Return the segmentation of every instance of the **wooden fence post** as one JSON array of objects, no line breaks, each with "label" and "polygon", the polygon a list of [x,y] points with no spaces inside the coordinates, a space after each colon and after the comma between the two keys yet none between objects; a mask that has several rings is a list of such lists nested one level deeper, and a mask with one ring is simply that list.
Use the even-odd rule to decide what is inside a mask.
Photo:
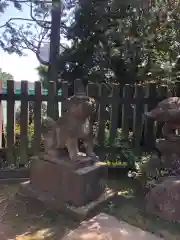
[{"label": "wooden fence post", "polygon": [[99,96],[99,86],[98,88],[97,84],[93,83],[88,83],[87,88],[87,94],[88,96],[93,98],[97,100],[97,99]]},{"label": "wooden fence post", "polygon": [[34,143],[33,149],[35,154],[39,152],[40,148],[41,138],[41,130],[40,132],[41,126],[41,106],[42,102],[41,101],[41,83],[39,82],[35,82],[35,94],[34,111]]},{"label": "wooden fence post", "polygon": [[84,86],[81,80],[82,79],[76,79],[74,82],[74,94],[81,94],[85,92]]},{"label": "wooden fence post", "polygon": [[132,116],[131,112],[132,114],[132,109],[130,101],[132,99],[132,95],[133,89],[130,85],[126,84],[124,87],[123,92],[123,99],[129,100],[129,102],[124,102],[126,103],[122,104],[122,134],[124,139],[128,139],[129,135],[129,123],[130,119],[128,119]]},{"label": "wooden fence post", "polygon": [[22,102],[21,100],[21,105],[20,122],[20,161],[19,165],[22,166],[23,166],[28,163],[28,113],[29,115],[28,106],[28,82],[26,81],[21,81],[21,96],[23,100]]},{"label": "wooden fence post", "polygon": [[105,85],[106,84],[102,84],[101,86],[100,93],[100,104],[98,120],[99,120],[98,135],[98,145],[100,146],[100,150],[102,150],[103,152],[105,137],[105,123],[106,117],[105,119],[106,103],[107,105],[106,99],[108,98],[107,89]]},{"label": "wooden fence post", "polygon": [[[149,150],[155,148],[156,138],[156,134],[155,123],[153,119],[145,118],[144,138],[144,141],[146,146]],[[151,83],[146,86],[146,97],[148,97],[152,100],[149,100],[148,104],[145,105],[145,112],[147,112],[151,110],[156,107],[157,102],[153,101],[155,100],[157,96],[156,89],[156,83]]]},{"label": "wooden fence post", "polygon": [[63,103],[65,103],[65,99],[68,98],[68,82],[64,82],[66,81],[62,82],[62,96],[63,98],[61,108],[61,117],[63,115],[66,110],[65,108],[65,104]]},{"label": "wooden fence post", "polygon": [[175,87],[174,92],[175,90],[175,95],[176,97],[180,97],[180,81],[176,81],[178,82],[175,82]]},{"label": "wooden fence post", "polygon": [[135,98],[137,102],[136,103],[134,109],[133,129],[134,135],[134,146],[135,154],[137,154],[137,156],[140,152],[140,143],[142,135],[143,120],[144,106],[143,100],[144,94],[144,90],[142,86],[143,85],[137,85],[135,88]]},{"label": "wooden fence post", "polygon": [[[157,89],[158,95],[158,96],[160,99],[161,100],[165,99],[166,97],[167,99],[168,93],[168,89],[167,85],[162,85]],[[162,128],[164,124],[164,123],[157,122],[157,125],[156,138],[161,138],[163,137],[162,132]]]},{"label": "wooden fence post", "polygon": [[119,105],[120,99],[118,98],[120,98],[119,94],[120,90],[120,86],[116,85],[114,85],[112,91],[112,99],[111,110],[112,108],[111,113],[111,114],[110,118],[111,116],[110,123],[111,121],[110,128],[109,145],[111,146],[113,145],[117,135],[118,119],[119,109]]},{"label": "wooden fence post", "polygon": [[56,92],[56,83],[52,81],[51,81],[49,82],[48,83],[48,94],[47,109],[47,116],[53,118],[55,121],[57,117],[57,115],[56,117],[57,113],[56,111],[57,111],[55,102]]},{"label": "wooden fence post", "polygon": [[[96,102],[97,106],[97,111],[98,113],[99,104],[98,99],[99,101],[99,88],[97,84],[93,83],[89,83],[86,88],[87,96],[94,98]],[[93,119],[93,121],[98,121],[98,117],[97,114],[96,114]]]},{"label": "wooden fence post", "polygon": [[[3,113],[3,105],[1,100],[0,102],[0,148],[2,148],[3,136],[4,125],[3,116],[4,118]],[[3,83],[2,85],[2,81],[0,78],[0,93],[2,93],[3,92],[2,87]]]},{"label": "wooden fence post", "polygon": [[14,81],[12,81],[8,80],[7,83],[7,153],[6,153],[8,165],[16,164],[14,154],[14,142],[15,138],[14,131],[14,116],[15,118],[14,109],[15,102],[14,99]]}]

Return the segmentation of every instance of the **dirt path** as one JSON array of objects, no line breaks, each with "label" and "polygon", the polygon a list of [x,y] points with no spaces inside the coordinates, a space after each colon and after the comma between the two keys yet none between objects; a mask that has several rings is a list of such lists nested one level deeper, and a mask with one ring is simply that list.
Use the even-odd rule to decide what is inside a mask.
[{"label": "dirt path", "polygon": [[[63,237],[70,231],[75,229],[79,226],[80,222],[75,222],[61,214],[49,211],[39,201],[27,198],[21,198],[17,196],[18,186],[18,185],[0,185],[0,240],[59,240]],[[162,237],[166,240],[180,240],[180,225],[178,224],[172,223],[150,216],[144,213],[142,208],[143,204],[143,199],[137,199],[133,194],[133,190],[127,180],[123,182],[125,183],[116,181],[115,185],[112,181],[112,186],[120,195],[117,199],[109,203],[105,208],[101,209],[101,212],[105,212],[110,215],[112,215],[118,219],[137,227],[153,233],[158,236]]]},{"label": "dirt path", "polygon": [[68,231],[75,228],[79,223],[72,221],[64,216],[59,214],[53,213],[49,211],[45,208],[41,202],[31,199],[21,198],[15,194],[18,189],[18,185],[13,185],[9,186],[0,186],[0,240],[16,240],[42,240],[40,239],[53,240],[60,239]]}]

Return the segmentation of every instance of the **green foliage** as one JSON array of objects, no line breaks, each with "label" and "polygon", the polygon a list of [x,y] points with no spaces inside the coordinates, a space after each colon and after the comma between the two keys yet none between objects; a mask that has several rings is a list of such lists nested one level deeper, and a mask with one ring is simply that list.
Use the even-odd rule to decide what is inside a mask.
[{"label": "green foliage", "polygon": [[123,84],[153,80],[160,81],[166,81],[171,80],[176,77],[176,73],[172,73],[172,67],[176,60],[179,53],[179,40],[180,33],[179,29],[180,17],[178,12],[179,8],[179,1],[174,1],[168,4],[164,1],[157,1],[153,4],[142,7],[135,1],[125,1],[119,0],[107,1],[109,0],[99,1],[92,0],[88,1],[81,1],[75,13],[75,20],[68,30],[67,38],[73,42],[71,48],[64,51],[59,60],[59,68],[62,78],[70,82],[77,78],[82,78],[85,84],[88,81],[119,81]]},{"label": "green foliage", "polygon": [[[140,182],[143,187],[147,187],[148,188],[152,187],[156,185],[158,181],[164,177],[171,176],[175,174],[173,172],[174,168],[172,159],[168,159],[169,162],[168,167],[166,161],[164,161],[155,154],[145,154],[143,155],[138,163],[138,173],[136,177]],[[180,163],[176,162],[175,169],[177,168],[178,169],[179,164]]]},{"label": "green foliage", "polygon": [[[128,166],[134,167],[137,160],[137,158],[134,153],[133,150],[131,142],[132,140],[132,135],[130,134],[128,138],[129,139],[125,139],[122,134],[122,130],[121,129],[117,129],[117,133],[113,146],[119,148],[119,154],[115,155],[111,154],[107,154],[105,161],[108,165],[109,166],[123,167]],[[109,143],[110,132],[107,128],[105,131],[104,147],[106,148],[110,146]]]},{"label": "green foliage", "polygon": [[40,78],[39,80],[40,80],[43,86],[43,88],[47,89],[48,75],[48,67],[43,65],[41,65],[35,69],[37,70],[37,71]]},{"label": "green foliage", "polygon": [[[34,135],[34,124],[32,121],[32,123],[28,125],[28,145],[31,146],[32,146]],[[16,122],[15,129],[15,142],[14,144],[15,148],[19,148],[20,146],[20,124],[17,124]]]},{"label": "green foliage", "polygon": [[7,81],[10,80],[14,80],[14,77],[9,73],[5,72],[4,73],[0,67],[0,79],[2,82],[3,87],[6,88],[7,86]]},{"label": "green foliage", "polygon": [[[29,102],[29,123],[32,123],[34,119],[34,102]],[[47,107],[45,103],[42,103],[41,106],[41,116],[43,119],[46,115],[47,117]],[[21,107],[19,106],[16,110],[15,116],[16,120],[16,123],[19,124],[20,124],[20,117],[21,111]]]},{"label": "green foliage", "polygon": [[[77,78],[82,78],[85,84],[89,81],[100,82],[121,82],[121,84],[139,82],[153,80],[171,82],[179,76],[179,67],[174,66],[178,57],[180,44],[179,45],[180,29],[179,31],[180,18],[179,11],[180,5],[178,0],[172,1],[160,0],[162,1],[136,1],[108,0],[98,1],[92,0],[86,1],[66,0],[64,10],[62,14],[61,35],[71,42],[71,48],[64,47],[65,51],[59,55],[59,75],[65,80],[71,83]],[[20,14],[17,18],[11,18],[0,27],[3,31],[0,37],[0,47],[10,53],[14,52],[21,55],[25,49],[29,49],[38,54],[39,49],[39,45],[44,38],[48,39],[51,23],[49,19],[51,7],[46,1],[27,1],[13,0],[7,1],[3,0],[0,4],[0,14],[3,15],[10,7],[14,7]],[[30,19],[22,19],[20,13],[28,3],[31,15]],[[46,69],[41,66],[38,70],[44,85],[48,81]]]},{"label": "green foliage", "polygon": [[[34,135],[34,123],[30,123],[32,124],[28,125],[28,135],[29,137],[33,137]],[[16,136],[20,136],[20,126],[21,125],[17,124],[15,126],[15,134]]]}]

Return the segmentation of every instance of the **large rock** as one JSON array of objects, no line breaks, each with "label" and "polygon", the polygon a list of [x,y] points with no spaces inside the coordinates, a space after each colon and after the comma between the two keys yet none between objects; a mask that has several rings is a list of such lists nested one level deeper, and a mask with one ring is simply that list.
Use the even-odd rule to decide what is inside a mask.
[{"label": "large rock", "polygon": [[173,177],[169,177],[161,182],[161,183],[157,184],[156,187],[152,188],[146,197],[147,203],[146,207],[148,212],[156,215],[164,219],[172,221],[176,221],[180,222],[180,176],[175,176]]},{"label": "large rock", "polygon": [[122,221],[117,220],[115,217],[102,213],[100,213],[100,214],[91,219],[87,221],[82,222],[80,226],[78,228],[64,236],[62,240],[160,240],[160,238],[159,238],[154,235],[140,229],[132,226]]}]

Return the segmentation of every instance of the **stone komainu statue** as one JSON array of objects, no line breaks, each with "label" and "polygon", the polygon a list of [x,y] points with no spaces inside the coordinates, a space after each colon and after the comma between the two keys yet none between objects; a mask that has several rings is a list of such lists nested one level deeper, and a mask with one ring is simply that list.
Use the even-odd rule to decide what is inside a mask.
[{"label": "stone komainu statue", "polygon": [[54,158],[52,157],[58,158],[59,149],[67,148],[69,154],[70,160],[77,160],[83,154],[79,152],[78,145],[78,141],[79,139],[83,140],[86,145],[86,154],[91,157],[95,155],[93,151],[93,131],[92,122],[93,116],[97,110],[97,106],[95,100],[87,96],[81,95],[75,95],[65,100],[65,114],[56,121],[49,117],[42,122],[42,134],[44,141],[45,154],[49,157]]},{"label": "stone komainu statue", "polygon": [[163,128],[162,129],[163,137],[164,135],[165,139],[172,141],[175,141],[180,139],[180,137],[175,135],[176,131],[174,130],[180,130],[180,98],[178,97],[170,97],[158,103],[156,107],[149,112],[145,113],[146,116],[150,118],[152,118],[160,122],[163,122],[164,124]]}]

